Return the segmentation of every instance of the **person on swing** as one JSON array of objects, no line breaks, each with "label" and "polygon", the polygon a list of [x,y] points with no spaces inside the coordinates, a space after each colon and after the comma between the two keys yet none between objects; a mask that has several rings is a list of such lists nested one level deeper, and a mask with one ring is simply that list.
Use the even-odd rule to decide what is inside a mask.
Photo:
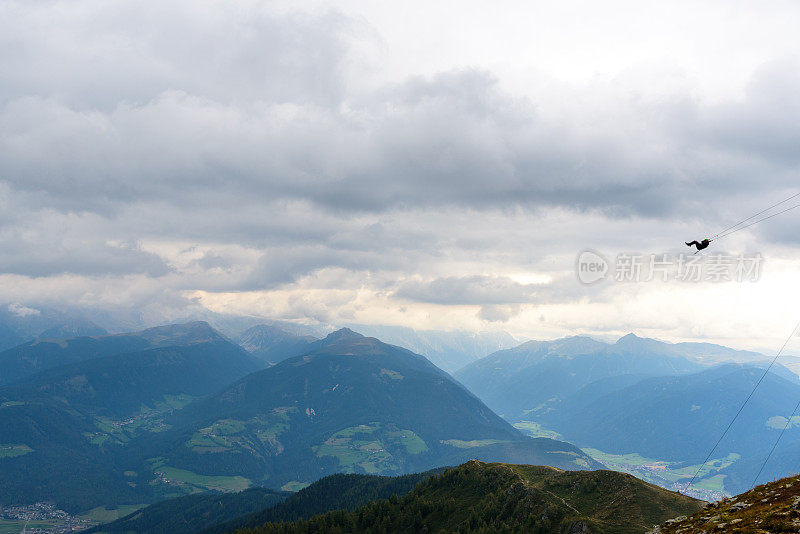
[{"label": "person on swing", "polygon": [[691,242],[684,243],[688,246],[696,246],[697,250],[698,251],[702,250],[708,247],[711,241],[707,238],[699,242],[695,240]]}]

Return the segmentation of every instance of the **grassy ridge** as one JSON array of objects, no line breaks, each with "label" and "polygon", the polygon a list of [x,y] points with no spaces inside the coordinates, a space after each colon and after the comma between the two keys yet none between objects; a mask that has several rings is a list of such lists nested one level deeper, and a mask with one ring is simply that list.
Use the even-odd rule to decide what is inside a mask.
[{"label": "grassy ridge", "polygon": [[506,531],[543,532],[642,533],[669,518],[701,509],[702,502],[647,483],[626,474],[609,471],[563,471],[556,468],[471,461],[424,481],[404,497],[393,497],[366,505],[354,511],[333,511],[302,521],[264,524],[260,527],[240,530],[241,534],[327,532],[502,532]]},{"label": "grassy ridge", "polygon": [[356,474],[339,474],[328,476],[303,489],[275,506],[209,529],[202,534],[216,534],[257,527],[269,522],[289,522],[311,517],[332,510],[353,510],[374,501],[407,494],[420,482],[444,471],[444,468],[430,471],[393,477]]}]

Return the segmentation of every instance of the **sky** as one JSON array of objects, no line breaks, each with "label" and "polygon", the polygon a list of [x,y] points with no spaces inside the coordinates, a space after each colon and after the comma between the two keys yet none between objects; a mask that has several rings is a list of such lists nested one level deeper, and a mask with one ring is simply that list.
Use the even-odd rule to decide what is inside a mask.
[{"label": "sky", "polygon": [[[0,303],[20,309],[62,305],[141,311],[156,320],[169,320],[199,309],[308,323],[404,325],[418,329],[504,331],[529,339],[578,334],[612,337],[630,332],[672,341],[701,340],[760,350],[779,347],[800,317],[800,208],[719,240],[700,259],[762,257],[756,281],[614,280],[620,256],[668,255],[674,267],[688,240],[704,238],[800,191],[800,39],[800,3],[785,1],[631,2],[388,2],[56,1],[4,0],[0,5]],[[593,284],[582,284],[575,272],[579,254],[589,249],[609,262],[608,277]]]}]

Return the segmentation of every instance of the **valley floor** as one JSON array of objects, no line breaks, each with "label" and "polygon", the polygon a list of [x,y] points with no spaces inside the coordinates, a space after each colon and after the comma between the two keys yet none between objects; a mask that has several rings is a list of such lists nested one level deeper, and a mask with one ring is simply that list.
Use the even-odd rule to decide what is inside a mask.
[{"label": "valley floor", "polygon": [[[613,454],[594,448],[586,447],[581,450],[595,460],[612,470],[623,472],[670,490],[687,494],[705,501],[716,501],[729,497],[730,493],[725,490],[724,483],[725,475],[717,472],[740,459],[738,454],[730,454],[725,457],[710,460],[698,475],[698,479],[687,492],[686,486],[687,480],[692,478],[700,465],[681,465],[677,462],[645,457],[637,453],[625,454]],[[539,423],[531,421],[520,421],[513,425],[532,437],[547,437],[553,439],[564,439],[558,432],[545,428]]]},{"label": "valley floor", "polygon": [[131,513],[146,505],[134,505],[114,507],[100,507],[78,515],[72,515],[48,503],[41,502],[32,505],[22,506],[12,506],[0,509],[0,534],[17,534],[21,532],[28,534],[61,534],[84,530],[102,523],[113,521]]}]

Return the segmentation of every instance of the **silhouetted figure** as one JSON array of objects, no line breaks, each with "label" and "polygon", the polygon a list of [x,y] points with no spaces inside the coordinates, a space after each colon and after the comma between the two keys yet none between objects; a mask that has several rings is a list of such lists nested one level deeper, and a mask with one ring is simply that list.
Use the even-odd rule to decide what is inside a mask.
[{"label": "silhouetted figure", "polygon": [[688,246],[696,246],[697,250],[699,251],[704,249],[708,247],[710,243],[710,239],[703,239],[703,240],[699,242],[695,240],[695,241],[684,243]]}]

